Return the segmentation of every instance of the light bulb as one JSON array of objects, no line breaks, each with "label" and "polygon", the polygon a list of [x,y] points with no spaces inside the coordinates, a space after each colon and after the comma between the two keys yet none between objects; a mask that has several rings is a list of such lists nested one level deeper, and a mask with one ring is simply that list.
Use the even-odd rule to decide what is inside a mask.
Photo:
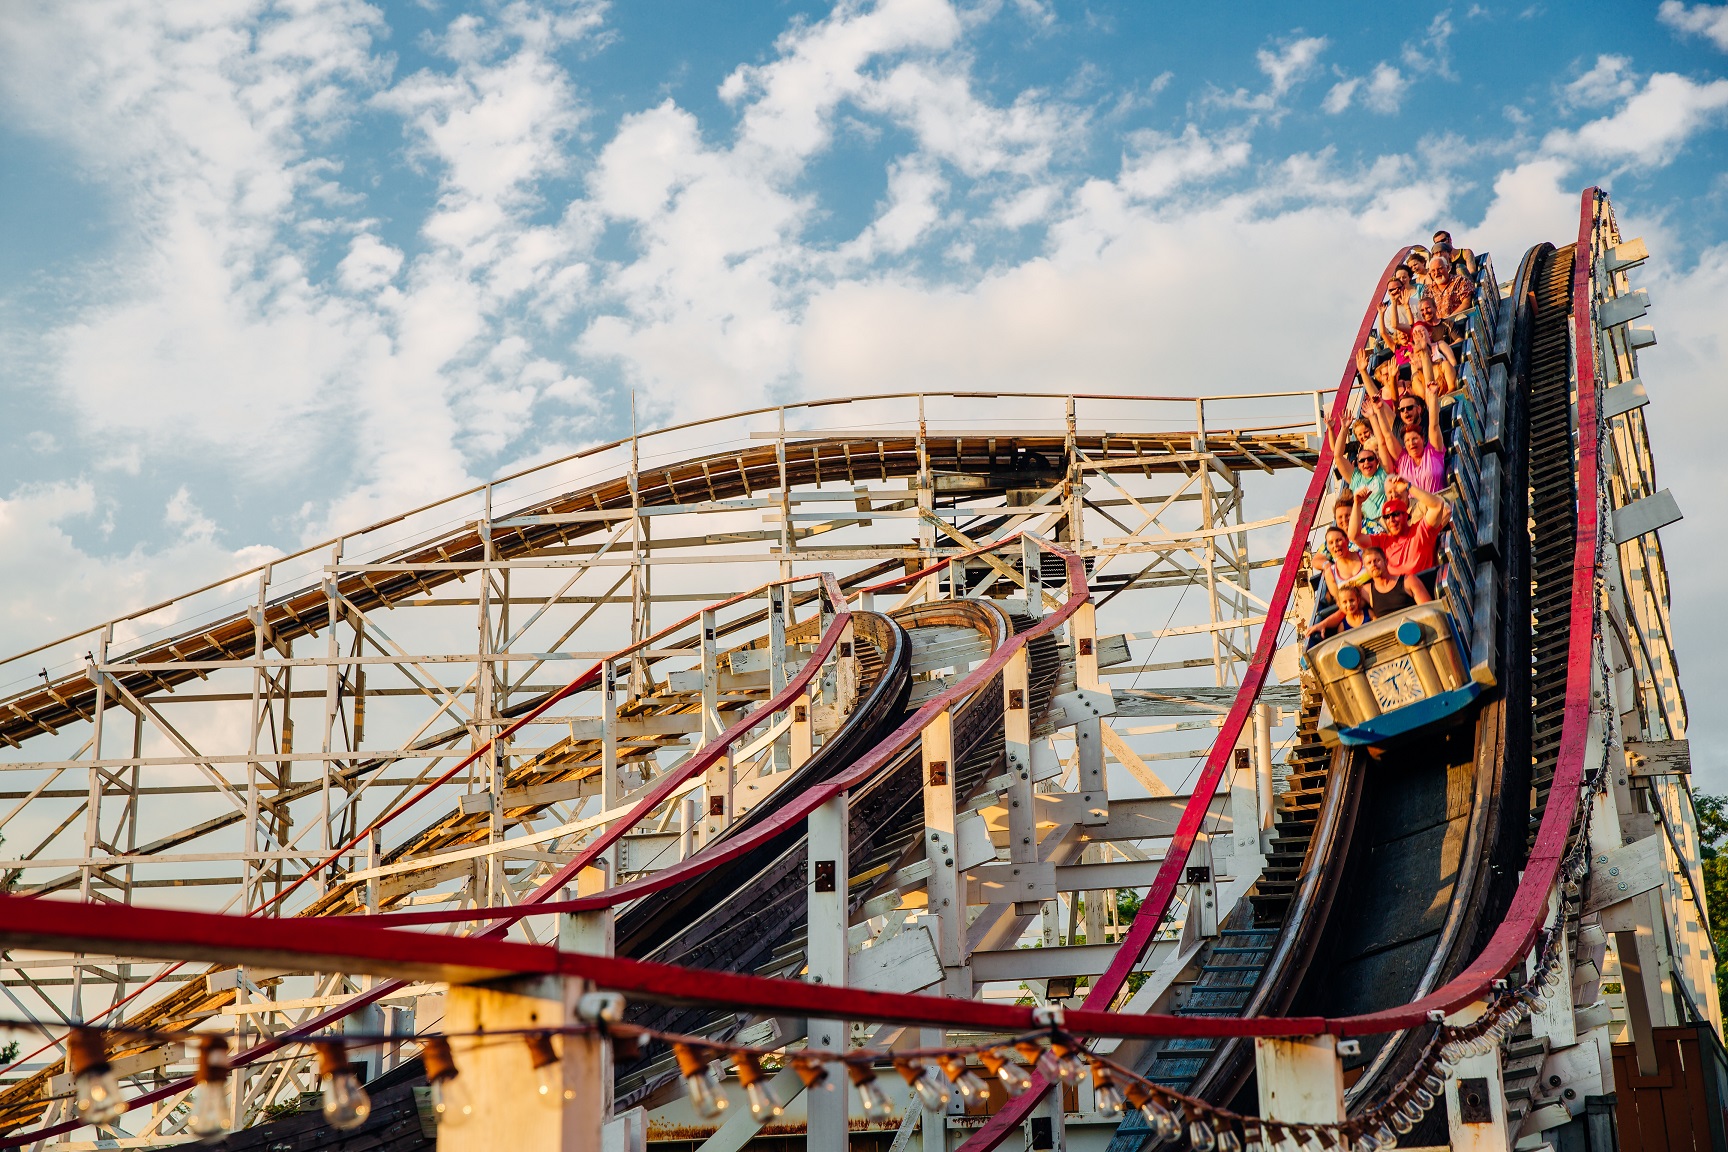
[{"label": "light bulb", "polygon": [[80,1118],[93,1125],[106,1126],[119,1118],[127,1109],[126,1103],[121,1097],[119,1084],[110,1067],[105,1063],[80,1074],[76,1080],[76,1109]]},{"label": "light bulb", "polygon": [[1205,1119],[1196,1119],[1189,1125],[1189,1138],[1193,1152],[1215,1152],[1217,1145],[1215,1134],[1210,1124]]},{"label": "light bulb", "polygon": [[1424,1075],[1419,1083],[1421,1087],[1431,1095],[1430,1106],[1432,1106],[1432,1096],[1444,1092],[1444,1081],[1440,1075],[1430,1071]]},{"label": "light bulb", "polygon": [[1241,1142],[1232,1129],[1225,1128],[1217,1133],[1217,1152],[1241,1152]]},{"label": "light bulb", "polygon": [[943,1112],[952,1096],[948,1081],[939,1068],[933,1065],[926,1066],[910,1061],[896,1061],[896,1068],[918,1096],[920,1104],[929,1112]]},{"label": "light bulb", "polygon": [[1010,1059],[994,1051],[986,1050],[980,1054],[980,1059],[988,1071],[1000,1081],[1010,1097],[1017,1097],[1031,1087],[1031,1079],[1022,1066]]},{"label": "light bulb", "polygon": [[363,1125],[371,1111],[370,1098],[351,1069],[344,1067],[326,1076],[324,1086],[323,1115],[332,1126],[340,1130],[353,1130]]},{"label": "light bulb", "polygon": [[708,1119],[718,1118],[728,1108],[728,1102],[715,1080],[711,1072],[704,1070],[701,1074],[685,1077],[684,1082],[685,1088],[692,1106],[699,1115]]},{"label": "light bulb", "polygon": [[829,1076],[826,1069],[820,1062],[811,1059],[795,1058],[792,1064],[793,1069],[803,1082],[807,1093],[832,1092],[835,1088],[834,1080]]},{"label": "light bulb", "polygon": [[963,1058],[952,1055],[945,1055],[938,1058],[942,1070],[963,1102],[970,1104],[984,1101],[988,1096],[988,1085],[970,1069]]},{"label": "light bulb", "polygon": [[438,1122],[443,1125],[456,1126],[466,1122],[474,1113],[473,1101],[459,1075],[454,1073],[431,1083],[431,1100]]},{"label": "light bulb", "polygon": [[1154,1096],[1148,1096],[1145,1102],[1139,1105],[1139,1109],[1154,1137],[1159,1140],[1170,1140],[1179,1134],[1181,1126],[1175,1115]]},{"label": "light bulb", "polygon": [[1053,1081],[1059,1080],[1069,1086],[1077,1086],[1084,1075],[1084,1066],[1071,1054],[1073,1050],[1060,1043],[1054,1043],[1038,1057],[1037,1071],[1048,1080]]},{"label": "light bulb", "polygon": [[746,1093],[749,1109],[753,1119],[764,1121],[780,1115],[783,1110],[782,1105],[768,1084],[763,1081],[755,1081],[746,1086]]},{"label": "light bulb", "polygon": [[874,1072],[867,1064],[848,1064],[848,1075],[858,1091],[860,1107],[867,1119],[885,1120],[891,1118],[894,1112],[894,1104],[877,1082]]},{"label": "light bulb", "polygon": [[562,1064],[556,1062],[535,1068],[536,1082],[536,1096],[542,1103],[552,1107],[557,1107],[576,1096],[575,1090],[564,1085]]},{"label": "light bulb", "polygon": [[1117,1087],[1104,1066],[1095,1064],[1092,1068],[1092,1079],[1094,1091],[1094,1100],[1097,1111],[1112,1115],[1120,1114],[1125,1110],[1127,1102],[1121,1090]]},{"label": "light bulb", "polygon": [[1432,1109],[1436,1103],[1436,1098],[1426,1086],[1429,1080],[1435,1078],[1431,1076],[1424,1076],[1423,1082],[1413,1089],[1412,1098],[1421,1110],[1425,1112]]},{"label": "light bulb", "polygon": [[231,1111],[225,1081],[207,1081],[198,1084],[193,1093],[191,1112],[187,1121],[187,1129],[196,1136],[207,1139],[222,1136],[230,1130]]},{"label": "light bulb", "polygon": [[1402,1113],[1413,1125],[1420,1122],[1428,1109],[1414,1098],[1405,1102]]},{"label": "light bulb", "polygon": [[1397,1144],[1397,1137],[1391,1129],[1385,1124],[1381,1124],[1373,1133],[1381,1149],[1388,1149],[1395,1148]]},{"label": "light bulb", "polygon": [[1400,1135],[1406,1134],[1410,1132],[1413,1126],[1409,1119],[1405,1116],[1403,1112],[1399,1111],[1392,1116],[1391,1123],[1394,1130]]}]

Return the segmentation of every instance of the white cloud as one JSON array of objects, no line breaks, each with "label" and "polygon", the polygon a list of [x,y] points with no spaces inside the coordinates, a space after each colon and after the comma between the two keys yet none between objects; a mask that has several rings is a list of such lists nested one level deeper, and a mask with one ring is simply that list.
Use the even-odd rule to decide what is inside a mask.
[{"label": "white cloud", "polygon": [[1546,157],[1531,160],[1500,173],[1493,182],[1493,195],[1482,221],[1470,231],[1468,241],[1461,233],[1455,237],[1459,242],[1494,254],[1500,279],[1510,279],[1526,249],[1545,240],[1562,246],[1576,238],[1578,214],[1578,189],[1571,183],[1570,166],[1558,158]]},{"label": "white cloud", "polygon": [[1593,67],[1566,85],[1561,94],[1562,103],[1570,107],[1594,107],[1613,103],[1627,98],[1637,91],[1638,80],[1631,70],[1630,57],[1605,54],[1598,56]]},{"label": "white cloud", "polygon": [[[100,538],[111,511],[88,479],[25,485],[0,500],[0,584],[9,590],[0,612],[0,635],[7,653],[174,595],[218,576],[261,561],[275,553],[254,547],[228,549],[216,543],[211,527],[183,488],[163,508],[162,520],[170,530],[156,547],[137,546],[119,554],[100,554],[79,543],[79,536]],[[57,674],[66,670],[59,662],[82,654],[61,650],[40,657]],[[161,614],[135,622],[134,628],[172,623],[170,616]],[[132,637],[125,632],[116,637],[116,648],[124,649]]]},{"label": "white cloud", "polygon": [[1404,43],[1400,57],[1413,74],[1433,73],[1444,79],[1456,79],[1451,66],[1450,39],[1454,31],[1449,9],[1436,13],[1420,38]]},{"label": "white cloud", "polygon": [[1723,52],[1728,52],[1728,5],[1699,4],[1689,7],[1680,0],[1664,0],[1658,10],[1658,21],[1684,34],[1703,36]]},{"label": "white cloud", "polygon": [[1660,532],[1668,571],[1672,574],[1673,613],[1680,666],[1691,708],[1691,733],[1700,788],[1717,793],[1728,787],[1728,740],[1724,742],[1720,709],[1711,707],[1728,689],[1728,666],[1710,656],[1728,643],[1728,624],[1720,610],[1720,593],[1714,576],[1728,566],[1716,505],[1728,482],[1728,473],[1718,431],[1728,417],[1728,400],[1721,387],[1720,365],[1728,354],[1728,317],[1720,303],[1728,297],[1728,246],[1716,245],[1697,252],[1691,268],[1680,264],[1689,246],[1683,233],[1647,222],[1643,225],[1621,213],[1623,234],[1645,236],[1652,254],[1650,264],[1632,274],[1658,303],[1649,316],[1660,342],[1639,354],[1639,370],[1652,402],[1643,410],[1658,463],[1660,484],[1673,492],[1685,518]]},{"label": "white cloud", "polygon": [[1405,81],[1398,69],[1390,64],[1383,62],[1378,64],[1368,79],[1363,94],[1363,103],[1371,110],[1384,115],[1392,115],[1398,112],[1405,89]]},{"label": "white cloud", "polygon": [[351,240],[349,253],[338,266],[338,276],[345,287],[351,292],[362,293],[374,292],[388,285],[395,279],[403,263],[403,252],[387,245],[370,233],[361,233]]},{"label": "white cloud", "polygon": [[1280,101],[1292,90],[1314,72],[1329,42],[1325,37],[1304,37],[1296,36],[1276,47],[1261,49],[1256,54],[1257,66],[1270,82],[1266,91],[1252,94],[1244,87],[1227,94],[1214,92],[1209,98],[1210,102],[1230,108],[1280,115]]},{"label": "white cloud", "polygon": [[1276,51],[1263,49],[1257,53],[1258,66],[1271,82],[1270,94],[1275,99],[1283,96],[1312,72],[1328,42],[1325,37],[1302,37],[1290,41]]},{"label": "white cloud", "polygon": [[[736,69],[720,88],[721,96],[738,108],[739,126],[731,141],[708,141],[694,116],[671,101],[627,117],[600,151],[590,182],[590,210],[628,224],[637,250],[630,259],[600,270],[596,289],[609,306],[582,332],[581,352],[616,364],[653,404],[676,403],[681,416],[735,408],[795,383],[797,334],[804,302],[834,278],[866,274],[872,263],[924,244],[942,244],[962,262],[970,262],[976,245],[969,235],[948,236],[942,207],[956,178],[988,191],[993,212],[964,226],[1020,228],[1048,219],[1062,191],[1049,172],[1065,141],[1077,143],[1087,130],[1085,115],[1037,91],[1022,92],[1005,105],[980,96],[960,41],[964,25],[952,7],[937,0],[893,0],[869,9],[843,3],[821,22],[796,26],[777,40],[774,60]],[[853,238],[825,248],[806,237],[817,208],[803,183],[810,159],[828,150],[845,120],[842,108],[907,131],[914,147],[889,163],[887,192],[874,219]]]},{"label": "white cloud", "polygon": [[1325,112],[1336,115],[1348,109],[1358,88],[1362,82],[1360,78],[1347,78],[1334,84],[1322,102],[1322,107]]},{"label": "white cloud", "polygon": [[1728,78],[1701,84],[1671,72],[1651,75],[1644,87],[1613,114],[1588,123],[1575,130],[1556,130],[1543,139],[1543,150],[1573,159],[1661,166],[1670,162],[1687,139],[1719,118],[1724,108],[1728,108]]},{"label": "white cloud", "polygon": [[1141,132],[1130,139],[1134,151],[1124,162],[1118,183],[1125,192],[1137,199],[1157,198],[1184,184],[1202,181],[1247,164],[1251,149],[1247,139],[1239,133],[1230,133],[1215,139],[1204,136],[1190,123],[1179,138],[1171,138],[1155,132]]}]

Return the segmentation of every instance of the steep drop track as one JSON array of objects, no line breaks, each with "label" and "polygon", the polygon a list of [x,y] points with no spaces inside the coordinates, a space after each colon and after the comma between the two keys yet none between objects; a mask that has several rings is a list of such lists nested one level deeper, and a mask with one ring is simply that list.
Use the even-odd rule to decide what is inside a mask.
[{"label": "steep drop track", "polygon": [[[1409,1003],[1462,971],[1489,939],[1509,904],[1557,763],[1565,688],[1576,508],[1569,344],[1573,251],[1542,244],[1525,255],[1515,282],[1504,465],[1509,481],[1497,496],[1510,543],[1522,538],[1515,526],[1528,526],[1528,547],[1506,546],[1501,562],[1498,690],[1471,719],[1443,730],[1426,732],[1399,746],[1303,763],[1299,810],[1282,810],[1267,894],[1255,896],[1256,928],[1275,927],[1278,940],[1221,938],[1202,970],[1201,984],[1235,985],[1235,996],[1221,1014],[1356,1015]],[[1168,1045],[1143,1069],[1159,1080],[1250,1112],[1255,1109],[1252,1046],[1238,1042],[1180,1041]],[[1346,1063],[1352,1112],[1370,1105],[1408,1070],[1427,1036],[1402,1032],[1363,1038],[1363,1053]],[[1436,1112],[1404,1141],[1415,1144],[1445,1143],[1445,1117]],[[1110,1152],[1136,1152],[1146,1144],[1145,1131],[1131,1120],[1122,1126]],[[1274,870],[1279,849],[1303,853],[1296,879]]]}]

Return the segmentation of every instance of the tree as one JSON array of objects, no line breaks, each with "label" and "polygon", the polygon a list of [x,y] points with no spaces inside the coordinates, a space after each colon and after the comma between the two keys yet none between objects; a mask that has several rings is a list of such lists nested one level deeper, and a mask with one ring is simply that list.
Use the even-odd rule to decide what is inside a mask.
[{"label": "tree", "polygon": [[1716,979],[1720,997],[1728,1003],[1728,795],[1694,794],[1693,799],[1705,891],[1704,896],[1717,958]]}]

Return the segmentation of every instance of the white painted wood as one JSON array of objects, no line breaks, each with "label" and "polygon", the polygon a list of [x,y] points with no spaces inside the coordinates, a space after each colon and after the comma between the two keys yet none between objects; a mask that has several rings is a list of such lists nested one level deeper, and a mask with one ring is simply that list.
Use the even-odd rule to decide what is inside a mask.
[{"label": "white painted wood", "polygon": [[[848,952],[849,825],[847,795],[842,793],[813,810],[808,818],[807,889],[807,980],[841,988],[849,984],[850,962]],[[835,1064],[827,1069],[833,1089],[816,1092],[807,1097],[808,1127],[807,1145],[810,1152],[844,1152],[848,1143],[848,1105],[850,1094],[844,1067]],[[846,1048],[847,1026],[843,1020],[811,1019],[808,1023],[809,1044],[816,1048],[839,1052]],[[817,891],[818,864],[831,882],[823,884],[827,891]],[[795,1088],[802,1089],[802,1081],[789,1069],[781,1075],[792,1074]]]},{"label": "white painted wood", "polygon": [[956,828],[954,776],[957,769],[953,754],[951,712],[945,709],[924,728],[921,740],[922,756],[925,858],[931,868],[927,886],[929,912],[935,920],[937,950],[948,976],[947,991],[952,995],[971,995],[962,953],[965,924],[965,894],[961,885]]},{"label": "white painted wood", "polygon": [[1342,1066],[1336,1052],[1336,1038],[1328,1035],[1286,1038],[1255,1038],[1255,1053],[1261,1117],[1268,1119],[1296,1123],[1330,1124],[1344,1119]]},{"label": "white painted wood", "polygon": [[603,1128],[610,1111],[612,1080],[607,1042],[597,1035],[562,1037],[559,1066],[573,1098],[559,1106],[540,1106],[526,1100],[535,1079],[527,1046],[463,1034],[517,1030],[542,1025],[557,1027],[574,1018],[574,1006],[582,990],[580,981],[551,978],[537,978],[484,986],[452,986],[445,1001],[445,1028],[451,1032],[452,1055],[474,1105],[474,1115],[461,1125],[439,1125],[437,1152],[492,1152],[503,1147],[514,1152],[603,1152]]},{"label": "white painted wood", "polygon": [[895,934],[852,953],[848,960],[847,986],[871,991],[917,992],[941,983],[944,973],[934,940],[925,924],[915,923]]},{"label": "white painted wood", "polygon": [[1689,775],[1691,771],[1689,741],[1684,739],[1658,741],[1625,740],[1625,749],[1628,774],[1634,777],[1645,777],[1663,775]]},{"label": "white painted wood", "polygon": [[1659,834],[1651,834],[1606,854],[1606,860],[1592,862],[1583,914],[1595,913],[1660,886],[1667,880],[1668,871]]},{"label": "white painted wood", "polygon": [[[1510,1145],[1510,1134],[1507,1129],[1504,1093],[1499,1047],[1485,1055],[1461,1059],[1447,1077],[1445,1091],[1451,1152],[1504,1152]],[[1492,1120],[1487,1123],[1464,1124],[1460,1118],[1459,1082],[1466,1079],[1483,1079],[1487,1081],[1486,1094]],[[1481,1016],[1486,1004],[1479,1001],[1449,1016],[1447,1022],[1454,1025],[1468,1024]]]}]

